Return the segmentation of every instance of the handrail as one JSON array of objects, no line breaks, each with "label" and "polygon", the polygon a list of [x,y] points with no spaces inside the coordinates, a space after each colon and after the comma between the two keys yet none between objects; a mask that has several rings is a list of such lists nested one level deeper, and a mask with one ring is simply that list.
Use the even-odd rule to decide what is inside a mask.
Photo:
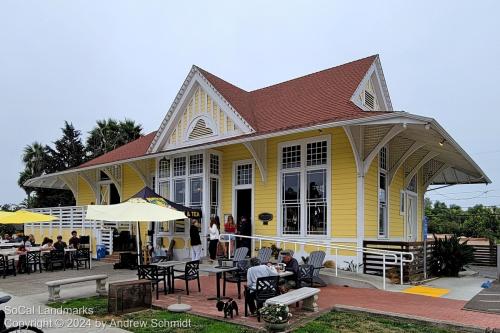
[{"label": "handrail", "polygon": [[[382,279],[383,277],[383,289],[386,290],[386,278],[385,280],[386,272],[386,256],[394,260],[387,263],[390,264],[400,264],[400,283],[403,284],[403,262],[411,262],[415,259],[413,253],[379,249],[367,248],[354,246],[335,244],[326,244],[310,243],[292,239],[288,239],[269,236],[263,236],[259,235],[251,236],[228,234],[220,234],[219,241],[224,242],[228,242],[228,256],[230,259],[231,253],[231,244],[230,240],[236,237],[241,238],[253,239],[259,241],[259,248],[262,248],[262,241],[272,241],[276,242],[289,243],[294,245],[294,251],[297,252],[297,245],[310,246],[315,246],[317,249],[322,248],[333,250],[335,250],[335,256],[336,260],[335,267],[335,275],[338,276],[338,251],[343,250],[379,255],[381,255],[383,260]],[[411,259],[404,259],[408,254]],[[359,262],[356,269],[359,270]]]}]

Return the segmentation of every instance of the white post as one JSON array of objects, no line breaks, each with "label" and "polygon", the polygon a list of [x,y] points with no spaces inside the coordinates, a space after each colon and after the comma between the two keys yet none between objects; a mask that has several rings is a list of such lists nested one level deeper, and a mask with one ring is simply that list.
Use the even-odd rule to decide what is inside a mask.
[{"label": "white post", "polygon": [[338,276],[338,248],[335,248],[335,259],[336,257],[335,262],[335,275]]},{"label": "white post", "polygon": [[232,238],[230,233],[229,237],[228,252],[228,259],[231,259],[231,246]]},{"label": "white post", "polygon": [[[89,249],[90,257],[89,266],[91,270],[92,268],[92,253],[91,255],[92,249],[92,243],[93,227],[94,221],[91,222],[91,227],[89,237]],[[85,220],[83,220],[82,225],[85,223]]]},{"label": "white post", "polygon": [[136,241],[137,253],[138,265],[142,264],[141,263],[140,258],[140,250],[141,252],[139,238],[140,237],[139,232],[139,223],[137,220],[136,225]]},{"label": "white post", "polygon": [[403,253],[401,253],[400,256],[401,256],[400,261],[400,284],[403,285]]},{"label": "white post", "polygon": [[382,271],[383,275],[383,290],[386,290],[386,267],[385,254],[383,254],[383,273]]}]

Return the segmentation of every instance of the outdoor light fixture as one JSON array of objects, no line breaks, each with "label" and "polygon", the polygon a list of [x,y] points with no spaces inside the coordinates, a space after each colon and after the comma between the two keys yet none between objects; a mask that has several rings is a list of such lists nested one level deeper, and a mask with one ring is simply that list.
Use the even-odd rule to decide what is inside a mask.
[{"label": "outdoor light fixture", "polygon": [[445,142],[447,141],[444,139],[442,139],[439,143],[440,146],[443,147]]}]

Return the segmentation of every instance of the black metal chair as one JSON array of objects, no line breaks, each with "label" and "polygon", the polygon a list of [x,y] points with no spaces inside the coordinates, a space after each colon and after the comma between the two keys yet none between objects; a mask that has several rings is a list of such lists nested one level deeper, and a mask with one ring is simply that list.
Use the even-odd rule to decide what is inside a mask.
[{"label": "black metal chair", "polygon": [[[172,287],[175,291],[175,279],[185,280],[186,292],[188,296],[189,294],[189,284],[188,284],[190,280],[197,280],[198,288],[199,292],[201,292],[201,289],[199,275],[199,260],[194,261],[186,262],[184,270],[179,270],[175,269],[173,270],[174,274],[173,279],[173,283]],[[175,276],[175,272],[179,272],[183,273],[183,274]]]},{"label": "black metal chair", "polygon": [[[266,300],[274,297],[280,295],[279,284],[279,276],[269,276],[267,277],[262,277],[257,279],[256,284],[256,289],[251,291],[255,294],[255,298],[257,313],[257,318],[260,323],[260,315],[258,309],[262,308]],[[245,316],[248,316],[248,300],[246,296],[245,299]],[[249,286],[245,286],[245,296],[250,292]]]},{"label": "black metal chair", "polygon": [[54,266],[61,266],[65,271],[65,254],[64,250],[51,250],[46,259],[47,270],[54,271]]},{"label": "black metal chair", "polygon": [[25,264],[25,271],[30,275],[32,268],[34,273],[37,269],[38,270],[42,273],[42,269],[41,252],[39,251],[29,251],[26,253]]},{"label": "black metal chair", "polygon": [[234,271],[226,272],[224,273],[223,284],[223,297],[226,293],[226,282],[231,283],[237,283],[238,299],[241,299],[241,283],[247,281],[247,272],[250,265],[248,260],[241,260],[235,264],[237,268],[238,266],[238,270]]},{"label": "black metal chair", "polygon": [[166,282],[167,277],[165,269],[159,267],[155,265],[138,265],[138,279],[145,279],[151,281],[153,289],[156,289],[156,299],[160,298],[159,297],[159,285],[163,280],[163,287],[165,296],[167,293],[167,280]]},{"label": "black metal chair", "polygon": [[309,265],[305,264],[299,266],[299,270],[297,280],[297,288],[306,287],[312,287],[313,285],[313,277],[314,271],[315,269],[313,265]]},{"label": "black metal chair", "polygon": [[8,257],[3,255],[0,255],[0,270],[2,273],[3,277],[5,279],[9,272],[12,272],[15,277],[16,275],[16,270],[15,263],[14,259],[8,259]]},{"label": "black metal chair", "polygon": [[85,269],[87,269],[87,264],[88,262],[88,267],[90,270],[90,259],[91,261],[90,254],[90,249],[86,248],[80,248],[75,251],[72,257],[73,262],[72,266],[73,266],[75,262],[76,264],[77,271],[83,262]]}]

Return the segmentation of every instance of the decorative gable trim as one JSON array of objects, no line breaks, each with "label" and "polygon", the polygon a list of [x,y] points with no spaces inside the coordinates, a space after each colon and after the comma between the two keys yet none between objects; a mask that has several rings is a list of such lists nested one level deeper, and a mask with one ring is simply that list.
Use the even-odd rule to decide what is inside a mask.
[{"label": "decorative gable trim", "polygon": [[[256,132],[250,125],[224,97],[215,88],[200,71],[194,64],[190,71],[170,108],[162,122],[159,129],[156,134],[148,149],[147,153],[154,153],[160,151],[167,143],[169,136],[175,128],[184,110],[196,89],[198,87],[205,91],[210,97],[219,107],[233,122],[236,128],[244,134]],[[192,144],[197,144],[197,140],[193,140]],[[189,146],[190,144],[185,145]]]},{"label": "decorative gable trim", "polygon": [[377,111],[393,111],[392,104],[387,86],[381,64],[379,56],[377,56],[365,75],[363,79],[351,97],[351,101],[357,106],[362,109],[366,111],[373,111],[365,105],[359,97],[362,95],[365,88],[373,77],[373,84],[375,92],[375,97],[380,107],[380,110],[374,110]]}]

